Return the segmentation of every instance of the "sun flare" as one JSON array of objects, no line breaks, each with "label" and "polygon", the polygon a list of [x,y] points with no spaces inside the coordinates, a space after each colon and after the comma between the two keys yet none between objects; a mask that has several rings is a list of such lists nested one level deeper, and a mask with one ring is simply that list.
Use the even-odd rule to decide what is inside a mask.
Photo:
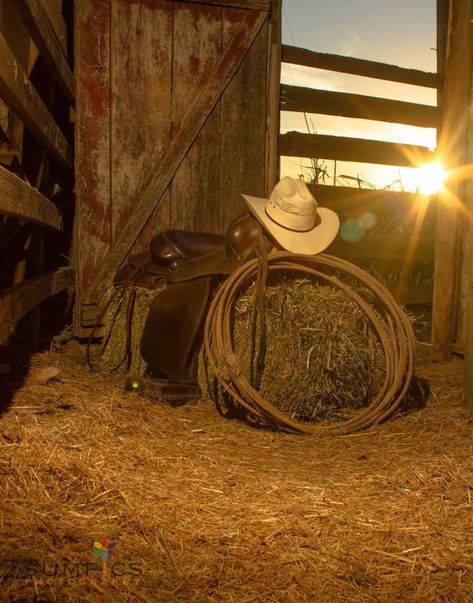
[{"label": "sun flare", "polygon": [[433,162],[419,166],[415,171],[414,180],[415,178],[415,188],[420,194],[430,195],[434,194],[441,190],[445,181],[447,174],[440,162]]}]

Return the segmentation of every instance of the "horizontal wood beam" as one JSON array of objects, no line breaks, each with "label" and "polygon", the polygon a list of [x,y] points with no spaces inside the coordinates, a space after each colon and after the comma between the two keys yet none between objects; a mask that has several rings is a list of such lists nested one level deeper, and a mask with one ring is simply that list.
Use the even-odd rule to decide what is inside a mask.
[{"label": "horizontal wood beam", "polygon": [[18,320],[35,307],[44,301],[74,284],[74,271],[69,268],[63,268],[54,272],[42,275],[29,279],[0,292],[0,345],[6,345],[9,337],[14,331]]},{"label": "horizontal wood beam", "polygon": [[281,156],[306,157],[344,161],[413,167],[433,160],[433,153],[425,147],[387,142],[343,137],[302,133],[292,131],[279,136],[279,152]]},{"label": "horizontal wood beam", "polygon": [[41,56],[60,89],[68,100],[74,101],[74,77],[52,25],[44,8],[41,0],[15,0],[26,27]]},{"label": "horizontal wood beam", "polygon": [[403,260],[409,255],[409,261],[434,261],[435,238],[425,236],[415,237],[414,241],[412,236],[406,235],[380,234],[368,234],[357,242],[352,242],[344,241],[339,234],[335,240],[327,250],[327,253],[348,259],[397,260]]},{"label": "horizontal wood beam", "polygon": [[330,208],[337,212],[348,213],[370,211],[384,215],[391,215],[408,217],[424,211],[427,205],[426,214],[435,213],[437,204],[435,196],[429,196],[403,191],[379,190],[346,186],[335,186],[309,183],[308,186],[319,205]]},{"label": "horizontal wood beam", "polygon": [[362,76],[431,88],[440,88],[440,79],[437,74],[414,69],[408,69],[393,65],[338,55],[322,53],[287,45],[282,45],[282,62]]},{"label": "horizontal wood beam", "polygon": [[26,73],[15,57],[3,35],[0,33],[0,95],[10,108],[24,124],[27,129],[36,137],[38,141],[46,147],[54,158],[67,165],[72,167],[73,159],[73,152],[71,147],[37,92],[31,83]]},{"label": "horizontal wood beam", "polygon": [[52,202],[30,185],[6,169],[0,166],[0,213],[15,218],[32,222],[46,228],[57,231],[62,231],[62,218],[60,212]]},{"label": "horizontal wood beam", "polygon": [[403,124],[421,127],[437,128],[438,124],[438,112],[436,107],[432,106],[355,94],[318,90],[297,86],[281,85],[280,109],[286,111],[303,112],[372,120]]},{"label": "horizontal wood beam", "polygon": [[185,2],[203,4],[227,7],[268,11],[272,0],[181,0]]},{"label": "horizontal wood beam", "polygon": [[392,292],[397,302],[402,305],[415,304],[432,304],[433,294],[433,282],[417,283],[413,283],[393,282],[386,285],[388,289]]}]

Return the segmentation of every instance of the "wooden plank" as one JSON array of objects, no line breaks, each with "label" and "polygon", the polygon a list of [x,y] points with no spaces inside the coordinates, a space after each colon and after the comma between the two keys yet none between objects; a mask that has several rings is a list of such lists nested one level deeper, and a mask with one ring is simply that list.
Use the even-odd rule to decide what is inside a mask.
[{"label": "wooden plank", "polygon": [[20,318],[39,304],[72,285],[74,281],[74,271],[69,268],[63,268],[51,273],[38,276],[8,288],[0,292],[0,345],[6,345],[9,337],[15,329],[16,324]]},{"label": "wooden plank", "polygon": [[419,208],[424,208],[428,204],[428,211],[436,211],[436,201],[434,196],[427,196],[415,193],[403,191],[383,190],[342,186],[325,185],[308,183],[308,187],[312,191],[319,205],[331,208],[335,211],[347,212],[354,211],[373,211],[380,212],[386,215],[393,213],[399,216],[416,214]]},{"label": "wooden plank", "polygon": [[434,257],[434,253],[435,241],[434,237],[413,237],[408,235],[376,234],[368,234],[357,242],[352,242],[344,241],[339,234],[335,240],[327,250],[327,253],[349,259],[353,258],[360,259],[395,260],[403,260],[406,256],[412,252],[411,261],[433,261]]},{"label": "wooden plank", "polygon": [[[471,22],[473,11],[471,0],[456,0],[451,2],[449,25],[449,35],[443,103],[443,118],[437,151],[447,170],[455,170],[467,164],[471,159],[468,155],[467,134],[471,121],[470,94],[473,66],[473,36],[471,30]],[[458,315],[458,283],[461,281],[459,271],[461,219],[461,204],[465,202],[464,182],[459,178],[447,182],[447,190],[441,194],[438,208],[436,244],[434,300],[432,322],[433,359],[442,361],[450,359],[452,352],[451,345],[455,338],[455,327]]]},{"label": "wooden plank", "polygon": [[[463,240],[459,279],[459,289],[457,315],[456,335],[454,343],[451,347],[451,351],[455,353],[464,353],[464,403],[469,416],[473,419],[473,261],[473,180],[466,176],[463,186],[461,199],[464,205],[464,213],[462,217]],[[464,162],[469,167],[473,161],[473,99],[470,92],[468,103]],[[467,60],[470,77],[473,77],[473,62],[472,57],[470,53]],[[471,25],[468,34],[470,38],[470,49],[473,44],[471,40]],[[470,11],[470,20],[472,15]]]},{"label": "wooden plank", "polygon": [[384,190],[364,189],[353,187],[348,187],[312,184],[307,184],[321,207],[327,207],[335,211],[341,219],[358,218],[366,214],[373,214],[373,218],[378,222],[389,220],[414,225],[419,228],[419,234],[433,234],[435,230],[435,223],[437,211],[437,200],[435,196],[428,196],[409,192]]},{"label": "wooden plank", "polygon": [[310,67],[362,76],[437,89],[440,83],[437,74],[414,69],[402,68],[398,66],[344,56],[322,53],[287,45],[282,45],[282,62],[295,64]]},{"label": "wooden plank", "polygon": [[168,186],[178,168],[214,106],[233,77],[266,18],[266,13],[250,11],[241,19],[238,29],[222,55],[207,84],[201,91],[171,143],[157,170],[151,173],[148,183],[141,196],[136,202],[132,215],[122,229],[113,247],[99,267],[88,293],[88,303],[96,301],[98,287],[102,286],[106,276],[114,273],[124,260]]},{"label": "wooden plank", "polygon": [[435,155],[425,147],[370,140],[333,136],[301,133],[292,131],[279,136],[279,151],[281,156],[308,157],[346,161],[415,167],[422,163],[432,161]]},{"label": "wooden plank", "polygon": [[270,7],[271,0],[182,0],[183,2],[190,3],[195,3],[201,5],[207,5],[242,9],[264,11],[268,11]]},{"label": "wooden plank", "polygon": [[5,101],[23,122],[25,126],[51,153],[55,158],[68,166],[72,166],[73,158],[73,151],[33,86],[26,73],[16,59],[4,37],[0,33],[0,94]]},{"label": "wooden plank", "polygon": [[[170,144],[172,123],[171,110],[171,81],[173,69],[171,61],[172,29],[178,4],[160,0],[155,0],[151,3],[133,3],[112,0],[110,4],[111,15],[110,44],[110,82],[111,92],[110,105],[110,226],[111,244],[116,239],[129,218],[149,179],[149,175],[162,160]],[[151,235],[170,227],[169,190],[157,209],[151,216],[133,248],[133,252],[137,252],[148,246]],[[108,201],[108,194],[99,201],[104,206]],[[101,261],[101,256],[95,256],[95,265]],[[188,81],[183,86],[183,93],[188,87]],[[85,138],[84,143],[87,148],[88,142]]]},{"label": "wooden plank", "polygon": [[279,166],[278,139],[280,128],[280,115],[279,104],[280,92],[281,58],[282,18],[282,0],[274,0],[271,9],[269,21],[267,59],[268,63],[267,80],[266,105],[267,109],[266,124],[266,161],[267,165],[266,176],[265,195],[269,197],[279,178],[280,171]]},{"label": "wooden plank", "polygon": [[65,55],[67,56],[67,41],[68,43],[67,27],[64,19],[62,13],[63,1],[66,6],[67,0],[40,0],[45,10],[53,28],[54,32]]},{"label": "wooden plank", "polygon": [[[447,54],[448,34],[449,8],[449,0],[436,0],[436,14],[437,28],[436,37],[437,41],[436,46],[437,72],[441,82],[445,82],[445,70]],[[440,118],[441,118],[443,107],[443,86],[438,86],[437,91],[437,105]],[[441,119],[439,119],[439,127],[437,130],[437,140],[439,140],[440,132]]]},{"label": "wooden plank", "polygon": [[[471,270],[467,277],[466,288],[465,326],[464,345],[465,354],[464,377],[464,400],[469,416],[473,419],[473,317],[473,275]],[[470,253],[473,248],[471,240],[473,236],[471,232],[473,226],[470,220],[468,227],[470,232],[469,237],[470,241],[467,248]],[[469,257],[471,263],[471,254]]]},{"label": "wooden plank", "polygon": [[[247,209],[241,194],[245,193],[257,196],[264,196],[266,187],[265,176],[267,164],[266,155],[266,126],[267,62],[268,27],[266,23],[258,34],[240,67],[223,95],[221,102],[222,122],[220,167],[221,173],[221,201],[220,210],[221,232],[225,231],[233,219],[239,215],[246,213]],[[233,14],[233,20],[238,23],[238,14]]]},{"label": "wooden plank", "polygon": [[[172,100],[171,104],[173,129],[178,132],[195,97],[206,84],[221,53],[225,43],[223,31],[225,26],[224,17],[224,9],[216,6],[200,6],[190,5],[184,2],[175,2],[174,13],[172,83]],[[221,181],[220,168],[220,140],[221,130],[226,129],[227,124],[223,122],[219,103],[210,114],[178,169],[171,183],[171,225],[176,228],[195,231],[219,232],[219,202]]]},{"label": "wooden plank", "polygon": [[0,213],[22,220],[26,220],[52,230],[58,231],[62,231],[62,218],[60,213],[56,206],[48,199],[34,188],[14,174],[0,166]]},{"label": "wooden plank", "polygon": [[[76,276],[76,302],[79,308],[84,300],[84,292],[91,284],[99,263],[109,250],[111,243],[111,216],[112,210],[111,187],[111,164],[110,159],[111,147],[110,130],[111,108],[110,55],[110,26],[111,18],[109,1],[98,4],[93,0],[83,0],[75,4],[75,39],[77,55],[82,59],[77,61],[75,71],[77,82],[77,105],[76,142],[77,146],[76,173],[77,208],[74,237],[76,244],[76,264],[78,268]],[[97,68],[98,62],[98,46],[100,40],[100,56],[101,68]],[[77,320],[80,321],[80,312],[76,312]],[[81,324],[76,324],[77,332]]]},{"label": "wooden plank", "polygon": [[388,288],[394,294],[396,301],[402,305],[417,304],[431,304],[433,297],[433,283],[427,282],[425,283],[395,283],[389,284]]},{"label": "wooden plank", "polygon": [[[33,46],[29,35],[20,16],[16,10],[11,10],[11,2],[8,0],[0,0],[0,34],[4,36],[9,46],[17,61],[27,74],[29,73],[30,65],[30,56]],[[24,125],[20,120],[10,109],[2,98],[0,102],[0,110],[2,115],[8,115],[8,120],[3,122],[8,132],[9,143],[0,145],[0,162],[10,166],[15,156],[21,163],[23,155],[23,145]]]},{"label": "wooden plank", "polygon": [[61,46],[50,21],[41,1],[39,0],[15,0],[23,18],[25,24],[41,56],[51,73],[59,87],[67,99],[74,102],[74,78],[71,70],[67,62],[66,57]]},{"label": "wooden plank", "polygon": [[438,124],[438,113],[436,107],[414,103],[373,97],[357,94],[319,90],[297,86],[281,85],[281,98],[280,109],[286,111],[303,112],[380,121],[403,124],[421,127],[436,128]]}]

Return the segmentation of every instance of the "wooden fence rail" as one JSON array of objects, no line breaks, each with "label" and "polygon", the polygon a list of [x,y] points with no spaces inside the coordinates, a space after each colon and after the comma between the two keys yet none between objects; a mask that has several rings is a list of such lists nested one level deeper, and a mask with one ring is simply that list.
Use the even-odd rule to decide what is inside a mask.
[{"label": "wooden fence rail", "polygon": [[[319,203],[336,211],[343,222],[360,218],[366,213],[371,214],[375,224],[383,224],[381,229],[377,227],[360,234],[361,240],[352,243],[343,239],[343,229],[327,251],[367,267],[371,263],[380,276],[393,273],[389,287],[401,303],[431,303],[433,287],[427,266],[433,267],[434,249],[434,231],[436,204],[432,198],[414,193],[362,189],[343,186],[328,186],[317,182],[309,185]],[[314,89],[282,84],[280,96],[280,110],[370,120],[428,128],[437,128],[440,116],[437,107],[415,103],[356,94]],[[434,153],[424,146],[350,137],[289,131],[279,136],[279,155],[286,156],[415,168],[434,159]],[[359,59],[315,52],[290,46],[282,46],[282,62],[406,84],[435,88],[442,84],[437,74]],[[428,282],[416,282],[412,278],[414,270],[421,270],[422,278]]]},{"label": "wooden fence rail", "polygon": [[71,147],[34,87],[31,83],[28,76],[16,58],[4,36],[0,32],[0,94],[12,110],[23,122],[26,127],[51,153],[55,158],[71,167],[73,162],[73,152]]},{"label": "wooden fence rail", "polygon": [[433,160],[434,154],[425,147],[413,145],[401,144],[373,140],[336,136],[300,133],[293,131],[280,135],[279,146],[280,155],[298,157],[311,157],[335,160],[412,167],[417,167],[421,164]]},{"label": "wooden fence rail", "polygon": [[66,98],[72,102],[74,101],[74,77],[52,25],[42,4],[41,0],[14,0],[20,11],[24,22],[30,34],[32,39],[45,63]]},{"label": "wooden fence rail", "polygon": [[356,75],[424,87],[435,88],[441,85],[440,77],[435,73],[426,72],[419,70],[402,68],[398,66],[344,56],[322,53],[286,45],[282,45],[282,62],[287,63]]},{"label": "wooden fence rail", "polygon": [[366,119],[424,127],[435,128],[438,122],[438,113],[436,107],[408,102],[372,97],[363,95],[312,89],[298,86],[283,85],[281,87],[281,99],[280,110],[289,111],[315,113],[345,117]]}]

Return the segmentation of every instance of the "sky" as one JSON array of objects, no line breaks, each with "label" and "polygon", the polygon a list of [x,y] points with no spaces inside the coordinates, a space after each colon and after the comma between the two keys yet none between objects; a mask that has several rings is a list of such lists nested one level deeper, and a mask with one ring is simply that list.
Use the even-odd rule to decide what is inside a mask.
[{"label": "sky", "polygon": [[[283,12],[282,27],[283,43],[316,51],[349,56],[434,72],[436,68],[436,0],[283,0]],[[281,81],[286,84],[396,99],[430,105],[436,105],[436,93],[431,89],[316,69],[282,64]],[[433,149],[435,145],[435,130],[366,120],[316,115],[306,115],[310,128],[318,133],[417,144]],[[416,190],[415,170],[407,168],[386,168],[373,165],[339,162],[336,173],[361,177],[378,188],[388,186],[400,177],[405,190]],[[310,179],[309,161],[295,158],[281,158],[281,176],[303,174]],[[281,112],[281,132],[296,130],[307,133],[307,125],[303,113]],[[328,160],[325,165],[331,178],[325,182],[333,185],[334,162]]]}]

